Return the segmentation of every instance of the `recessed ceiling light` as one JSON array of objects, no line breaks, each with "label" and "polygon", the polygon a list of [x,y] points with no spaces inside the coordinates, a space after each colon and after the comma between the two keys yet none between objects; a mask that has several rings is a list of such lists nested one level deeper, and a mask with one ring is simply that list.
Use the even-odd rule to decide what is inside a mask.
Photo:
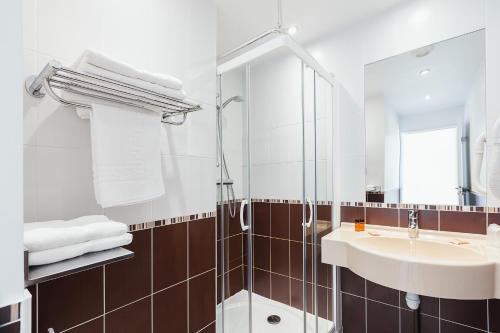
[{"label": "recessed ceiling light", "polygon": [[298,30],[298,27],[296,25],[292,25],[287,29],[287,33],[292,36],[296,34]]},{"label": "recessed ceiling light", "polygon": [[424,76],[430,73],[431,71],[431,69],[425,69],[419,72],[421,73],[418,73],[422,76]]},{"label": "recessed ceiling light", "polygon": [[430,95],[426,95],[425,98],[425,100],[430,100],[431,98],[431,96]]}]

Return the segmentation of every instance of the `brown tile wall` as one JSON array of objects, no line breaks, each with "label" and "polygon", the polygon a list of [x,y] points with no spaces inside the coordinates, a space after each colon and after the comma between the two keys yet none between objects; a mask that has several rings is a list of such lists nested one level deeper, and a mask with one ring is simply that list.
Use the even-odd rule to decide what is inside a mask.
[{"label": "brown tile wall", "polygon": [[[373,332],[396,333],[413,333],[414,314],[406,305],[405,292],[385,287],[366,280],[345,268],[341,268],[341,282],[342,320],[344,333],[362,333]],[[495,333],[500,332],[500,300],[476,300],[468,301],[436,298],[421,296],[421,303],[418,316],[420,332],[427,333],[469,333],[490,332]]]},{"label": "brown tile wall", "polygon": [[[279,202],[253,202],[253,209],[253,255],[254,263],[253,278],[254,292],[263,296],[302,310],[304,305],[302,292],[304,278],[302,274],[303,241],[302,234],[302,205],[297,203]],[[332,295],[331,270],[328,265],[321,264],[321,248],[318,244],[316,255],[318,259],[318,312],[320,316],[331,320]],[[306,239],[307,253],[307,266],[306,282],[308,289],[307,311],[313,312],[313,304],[312,293],[313,289],[312,278],[312,247],[311,238],[309,234]],[[324,221],[326,228],[319,234],[318,241],[319,245],[321,237],[331,231],[331,205],[318,205],[318,220]],[[245,252],[243,255],[243,272],[246,273],[247,269]],[[243,234],[243,239],[246,240],[247,235]],[[245,280],[243,286],[246,287]]]},{"label": "brown tile wall", "polygon": [[[434,206],[435,209],[419,209],[419,229],[447,231],[480,234],[486,234],[487,222],[494,223],[499,220],[500,213],[489,213],[482,209],[478,211],[468,211],[448,210],[440,209]],[[341,206],[341,222],[352,222],[356,219],[365,219],[366,223],[369,224],[397,227],[408,227],[408,209],[399,207],[393,205],[389,208],[385,208],[359,205],[351,206]]]},{"label": "brown tile wall", "polygon": [[[226,299],[243,289],[244,277],[244,268],[243,264],[244,256],[244,248],[246,248],[246,244],[244,244],[244,237],[241,228],[239,219],[240,209],[240,203],[238,202],[235,208],[235,216],[233,219],[229,213],[229,209],[227,204],[222,205],[218,205],[217,210],[217,295],[217,303],[220,303],[222,298],[222,242],[224,242],[224,280],[224,295]],[[221,206],[224,210],[224,235],[222,235],[221,221],[222,222]]]},{"label": "brown tile wall", "polygon": [[[399,333],[412,332],[414,320],[413,314],[406,305],[404,292],[384,287],[362,278],[345,268],[341,268],[341,282],[342,316],[345,333],[358,333],[374,332]],[[449,333],[500,332],[500,300],[488,300],[466,301],[421,297],[421,304],[419,317],[420,332],[431,333]],[[419,210],[419,228],[424,229],[482,234],[486,233],[487,222],[500,221],[499,213],[490,213],[483,209],[476,211],[461,211],[457,208],[449,210],[433,206]],[[406,206],[391,205],[387,207],[375,207],[358,203],[341,206],[341,222],[350,222],[360,218],[365,219],[367,224],[383,225],[397,227],[404,227],[408,226],[407,215],[407,210]]]},{"label": "brown tile wall", "polygon": [[30,287],[30,291],[34,295],[33,324],[33,333],[46,333],[49,327],[59,333],[143,333],[158,332],[184,332],[193,333],[214,331],[216,298],[215,294],[216,274],[215,260],[216,252],[216,228],[215,217],[210,217],[171,224],[157,223],[157,226],[142,230],[133,231],[134,240],[127,248],[135,253],[133,258],[46,282]]}]

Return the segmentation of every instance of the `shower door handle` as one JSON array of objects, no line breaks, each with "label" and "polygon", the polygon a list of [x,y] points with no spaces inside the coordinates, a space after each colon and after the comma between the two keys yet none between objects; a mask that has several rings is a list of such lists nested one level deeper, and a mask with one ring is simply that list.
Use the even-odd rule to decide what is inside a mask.
[{"label": "shower door handle", "polygon": [[240,208],[240,223],[242,231],[245,231],[249,229],[249,228],[244,222],[244,209],[247,204],[247,200],[245,199],[243,200],[242,200]]},{"label": "shower door handle", "polygon": [[302,226],[308,228],[310,227],[312,223],[313,213],[313,207],[312,202],[308,197],[306,200],[308,205],[310,214],[307,222],[303,222]]}]

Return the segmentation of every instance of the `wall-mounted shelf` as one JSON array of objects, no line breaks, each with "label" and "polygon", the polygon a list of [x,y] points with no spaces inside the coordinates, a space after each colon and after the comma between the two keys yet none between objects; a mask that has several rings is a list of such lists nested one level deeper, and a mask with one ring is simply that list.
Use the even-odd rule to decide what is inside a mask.
[{"label": "wall-mounted shelf", "polygon": [[[68,99],[66,95],[71,95],[101,100],[163,113],[162,122],[173,125],[180,125],[184,123],[188,113],[201,110],[201,106],[187,102],[162,94],[122,82],[92,74],[80,72],[63,66],[58,62],[53,60],[46,65],[38,75],[34,75],[27,78],[25,84],[25,88],[29,95],[38,98],[42,98],[47,93],[55,100],[62,104],[74,106],[80,108],[91,108],[91,106],[82,102]],[[175,120],[177,116],[182,116],[181,120]],[[62,91],[70,94],[62,95]]]},{"label": "wall-mounted shelf", "polygon": [[27,277],[25,281],[25,286],[28,286],[58,278],[64,276],[76,273],[93,268],[131,258],[134,256],[134,252],[121,248],[107,250],[98,252],[88,253],[78,257],[51,264],[38,266],[27,267],[27,263],[25,263],[25,268],[27,271]]}]

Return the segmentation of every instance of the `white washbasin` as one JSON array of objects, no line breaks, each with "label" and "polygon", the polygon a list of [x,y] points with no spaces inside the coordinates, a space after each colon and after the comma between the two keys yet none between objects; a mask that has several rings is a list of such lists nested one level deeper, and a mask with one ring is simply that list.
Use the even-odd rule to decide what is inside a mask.
[{"label": "white washbasin", "polygon": [[392,288],[427,296],[457,299],[477,299],[500,298],[500,249],[488,245],[485,236],[446,232],[430,231],[420,231],[418,239],[410,240],[406,228],[367,226],[366,232],[355,232],[353,224],[344,222],[341,227],[322,238],[322,259],[324,263],[345,267],[357,274],[373,282]]},{"label": "white washbasin", "polygon": [[353,245],[360,249],[380,255],[397,258],[404,258],[409,261],[433,263],[437,261],[443,264],[457,264],[476,263],[484,259],[484,256],[479,252],[473,249],[449,243],[442,243],[420,239],[412,240],[408,238],[402,238],[378,236],[370,236],[359,238],[353,241]]}]

